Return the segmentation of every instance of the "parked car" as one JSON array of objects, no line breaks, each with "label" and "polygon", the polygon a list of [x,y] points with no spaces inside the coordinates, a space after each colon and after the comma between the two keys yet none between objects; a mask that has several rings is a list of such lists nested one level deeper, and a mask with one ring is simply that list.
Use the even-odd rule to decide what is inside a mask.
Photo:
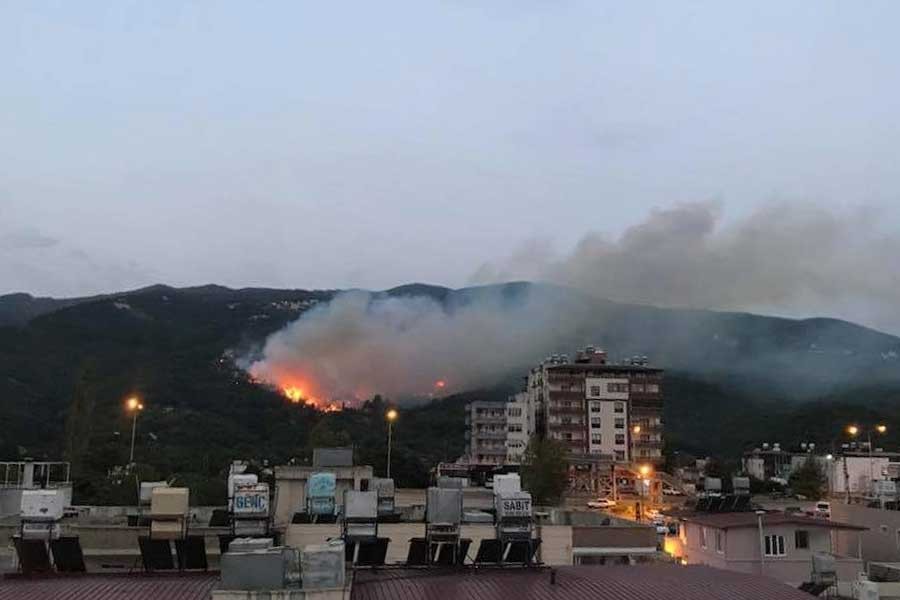
[{"label": "parked car", "polygon": [[591,508],[602,509],[607,509],[617,506],[617,501],[610,499],[601,497],[587,502],[587,506]]},{"label": "parked car", "polygon": [[681,496],[685,494],[682,491],[671,487],[663,487],[662,491],[663,495],[676,496]]},{"label": "parked car", "polygon": [[813,513],[815,517],[826,519],[831,519],[831,514],[830,503],[826,501],[821,501],[816,503],[814,509]]}]

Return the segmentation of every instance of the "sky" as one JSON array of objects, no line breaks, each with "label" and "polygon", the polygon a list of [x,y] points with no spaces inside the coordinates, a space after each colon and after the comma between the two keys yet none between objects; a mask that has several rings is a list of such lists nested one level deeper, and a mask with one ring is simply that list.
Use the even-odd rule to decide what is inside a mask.
[{"label": "sky", "polygon": [[900,36],[900,2],[699,2],[499,1],[319,2],[57,2],[0,0],[0,291],[62,296],[114,291],[152,284],[381,289],[414,281],[458,286],[468,284],[483,264],[513,255],[535,238],[565,253],[596,231],[615,238],[657,211],[690,202],[714,202],[726,227],[773,203],[801,203],[837,214],[876,213],[858,236],[889,233],[900,225]]}]

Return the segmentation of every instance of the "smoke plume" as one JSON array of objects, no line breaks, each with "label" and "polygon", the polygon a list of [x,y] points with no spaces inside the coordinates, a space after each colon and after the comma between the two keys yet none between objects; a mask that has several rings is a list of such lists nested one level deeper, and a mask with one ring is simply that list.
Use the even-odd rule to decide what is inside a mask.
[{"label": "smoke plume", "polygon": [[611,300],[660,306],[768,312],[789,316],[828,316],[839,317],[900,333],[900,319],[896,308],[900,303],[900,236],[877,233],[877,216],[865,210],[843,215],[808,206],[785,204],[770,205],[733,224],[724,225],[717,203],[695,203],[652,212],[645,221],[626,230],[617,240],[598,232],[586,235],[569,255],[557,256],[546,242],[530,241],[505,262],[483,265],[472,278],[477,283],[522,279],[546,281],[574,287]]},{"label": "smoke plume", "polygon": [[[554,299],[550,290],[529,290],[511,301],[496,290],[476,290],[465,302],[448,307],[426,296],[389,297],[361,292],[350,292],[339,295],[329,303],[311,310],[267,340],[260,359],[251,365],[250,373],[257,378],[277,385],[302,388],[305,396],[323,402],[364,400],[377,392],[393,398],[425,397],[433,393],[442,394],[491,384],[510,372],[532,364],[551,348],[571,339],[584,315],[575,302]],[[554,309],[568,303],[566,314],[553,317]]]}]

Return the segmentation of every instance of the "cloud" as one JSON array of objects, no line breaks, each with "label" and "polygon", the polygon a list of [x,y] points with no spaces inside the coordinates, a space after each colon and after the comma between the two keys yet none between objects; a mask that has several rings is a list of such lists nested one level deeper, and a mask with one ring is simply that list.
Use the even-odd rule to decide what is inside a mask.
[{"label": "cloud", "polygon": [[27,250],[49,248],[53,247],[59,244],[60,240],[54,237],[48,236],[34,229],[20,229],[0,234],[0,248],[7,250]]}]

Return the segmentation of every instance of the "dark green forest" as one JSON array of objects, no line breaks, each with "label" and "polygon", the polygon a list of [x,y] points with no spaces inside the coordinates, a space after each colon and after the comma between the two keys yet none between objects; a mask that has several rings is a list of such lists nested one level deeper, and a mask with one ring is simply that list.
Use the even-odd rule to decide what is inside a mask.
[{"label": "dark green forest", "polygon": [[[125,294],[62,302],[0,297],[0,460],[27,458],[72,461],[77,503],[122,503],[134,502],[134,484],[119,482],[115,467],[127,464],[132,418],[124,409],[125,398],[137,394],[146,406],[138,419],[135,459],[143,479],[172,478],[190,487],[193,503],[214,504],[223,502],[227,466],[233,459],[249,459],[260,465],[307,460],[316,445],[353,444],[357,460],[383,472],[387,438],[384,411],[399,400],[400,416],[394,426],[392,472],[399,486],[425,486],[436,462],[458,458],[464,452],[464,405],[473,399],[503,399],[520,385],[526,367],[498,375],[496,385],[423,403],[376,397],[358,407],[328,414],[288,402],[282,395],[250,381],[234,360],[318,302],[328,301],[335,291],[229,289],[217,286],[176,289],[161,285]],[[743,449],[768,441],[786,446],[808,440],[827,447],[840,443],[847,422],[890,424],[884,446],[896,448],[900,429],[900,379],[891,353],[900,347],[899,339],[835,320],[801,321],[699,311],[669,311],[598,303],[596,330],[583,332],[610,348],[625,345],[669,369],[665,381],[666,452],[735,458]],[[455,291],[426,286],[399,288],[397,294],[424,293],[449,302]],[[536,349],[536,357],[573,348]],[[710,340],[727,341],[713,353]]]}]

